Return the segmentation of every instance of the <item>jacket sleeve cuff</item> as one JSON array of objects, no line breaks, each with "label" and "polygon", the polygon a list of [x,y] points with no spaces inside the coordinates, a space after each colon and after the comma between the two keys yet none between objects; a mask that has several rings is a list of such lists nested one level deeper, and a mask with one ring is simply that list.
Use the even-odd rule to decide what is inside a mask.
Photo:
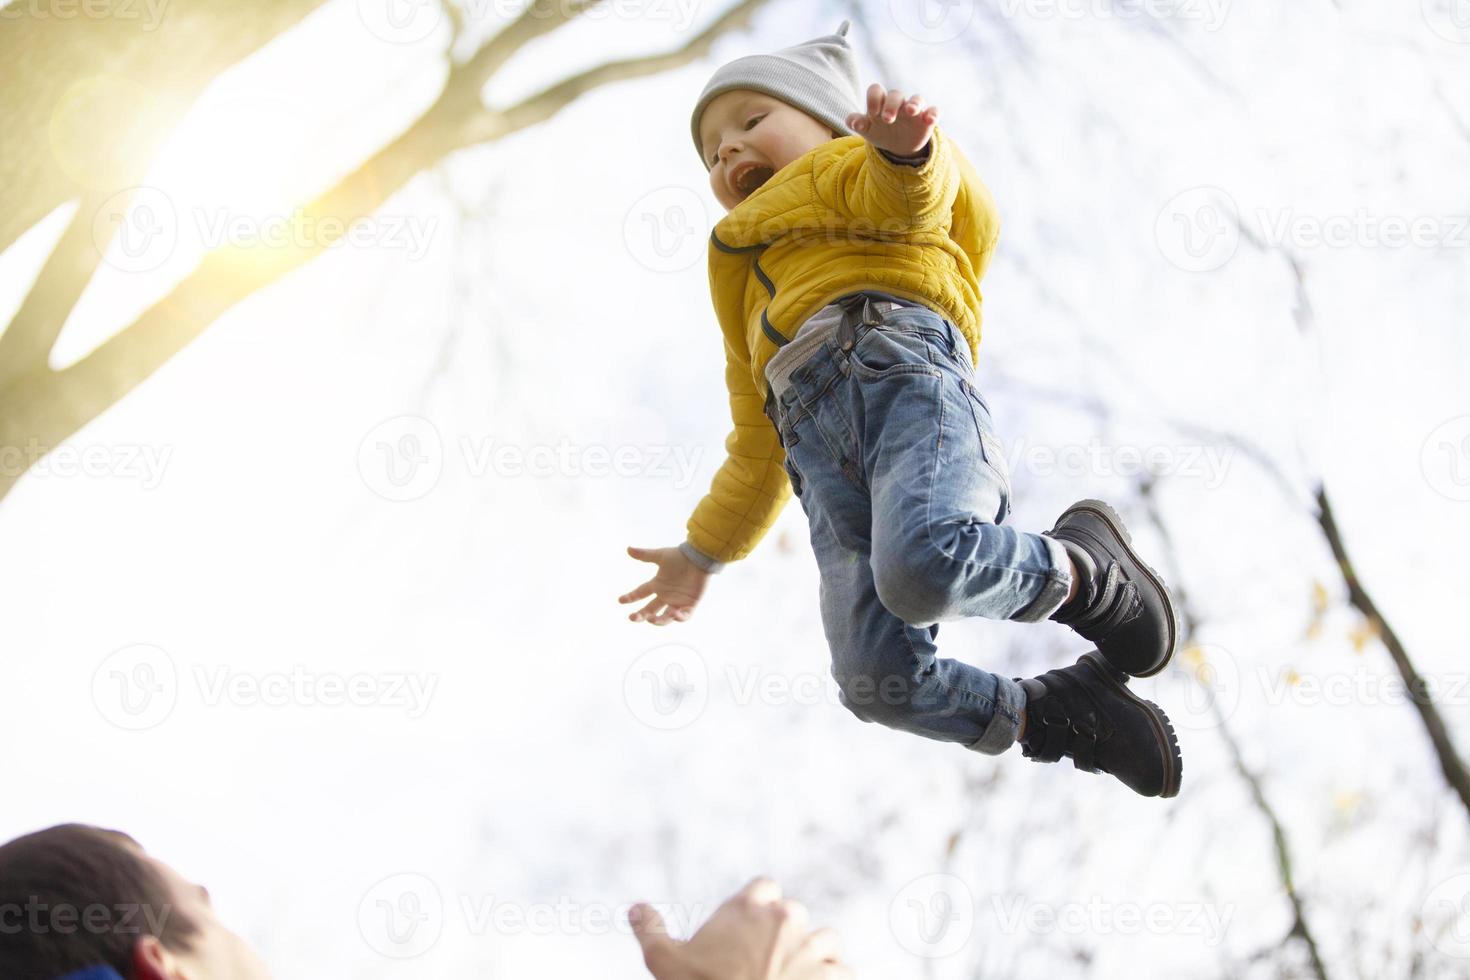
[{"label": "jacket sleeve cuff", "polygon": [[719,573],[728,563],[718,561],[695,548],[689,541],[687,539],[679,545],[679,551],[695,565],[708,573]]},{"label": "jacket sleeve cuff", "polygon": [[929,159],[932,143],[931,139],[918,153],[907,156],[900,156],[881,149],[879,151],[886,159],[893,163],[914,166],[920,166]]}]

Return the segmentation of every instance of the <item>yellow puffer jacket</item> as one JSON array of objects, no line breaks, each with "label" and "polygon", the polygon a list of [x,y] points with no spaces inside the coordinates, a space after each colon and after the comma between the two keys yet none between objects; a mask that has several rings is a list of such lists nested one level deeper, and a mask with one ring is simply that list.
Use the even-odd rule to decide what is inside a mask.
[{"label": "yellow puffer jacket", "polygon": [[780,441],[763,409],[767,387],[763,368],[806,319],[841,295],[861,289],[874,289],[923,303],[952,321],[966,336],[974,365],[980,340],[981,296],[978,285],[993,251],[1000,226],[991,194],[959,150],[938,127],[932,130],[928,160],[918,167],[890,162],[860,134],[835,138],[786,165],[714,225],[709,248],[710,290],[723,337],[733,430],[725,441],[728,456],[687,523],[688,543],[721,563],[745,558],[771,527],[792,494]]}]

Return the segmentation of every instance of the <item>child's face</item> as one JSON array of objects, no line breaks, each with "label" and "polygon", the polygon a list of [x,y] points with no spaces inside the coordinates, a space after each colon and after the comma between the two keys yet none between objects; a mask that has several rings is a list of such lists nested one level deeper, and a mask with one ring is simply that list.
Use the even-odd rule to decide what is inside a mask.
[{"label": "child's face", "polygon": [[701,149],[706,165],[710,167],[710,182],[716,198],[728,211],[783,167],[838,135],[825,124],[779,99],[749,90],[737,89],[720,94],[707,105],[700,119]]}]

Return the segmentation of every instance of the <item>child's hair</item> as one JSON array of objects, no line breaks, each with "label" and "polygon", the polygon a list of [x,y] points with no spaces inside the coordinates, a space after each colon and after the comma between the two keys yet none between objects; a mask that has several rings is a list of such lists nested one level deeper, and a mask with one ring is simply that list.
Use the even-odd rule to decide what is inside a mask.
[{"label": "child's hair", "polygon": [[854,55],[845,36],[851,22],[844,20],[836,32],[770,54],[745,56],[720,67],[710,79],[697,101],[691,116],[691,131],[696,152],[707,167],[700,142],[699,123],[703,111],[716,96],[734,89],[749,89],[774,97],[801,110],[830,127],[834,138],[853,134],[845,119],[862,104]]}]

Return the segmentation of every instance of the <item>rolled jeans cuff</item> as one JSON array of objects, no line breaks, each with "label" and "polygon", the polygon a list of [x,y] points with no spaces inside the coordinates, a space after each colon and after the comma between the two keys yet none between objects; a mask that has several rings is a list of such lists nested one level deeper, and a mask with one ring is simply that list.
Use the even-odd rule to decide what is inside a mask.
[{"label": "rolled jeans cuff", "polygon": [[994,675],[997,683],[996,701],[992,718],[981,737],[967,747],[973,750],[988,755],[1001,755],[1017,740],[1021,715],[1025,708],[1026,696],[1019,684],[1011,678]]},{"label": "rolled jeans cuff", "polygon": [[693,546],[689,541],[685,540],[678,546],[678,550],[695,565],[708,573],[719,573],[727,563],[718,561],[711,556],[705,554]]},{"label": "rolled jeans cuff", "polygon": [[1039,622],[1045,620],[1063,604],[1071,586],[1070,559],[1060,542],[1046,534],[1037,534],[1048,550],[1051,566],[1040,594],[1030,605],[1012,617],[1013,622]]}]

